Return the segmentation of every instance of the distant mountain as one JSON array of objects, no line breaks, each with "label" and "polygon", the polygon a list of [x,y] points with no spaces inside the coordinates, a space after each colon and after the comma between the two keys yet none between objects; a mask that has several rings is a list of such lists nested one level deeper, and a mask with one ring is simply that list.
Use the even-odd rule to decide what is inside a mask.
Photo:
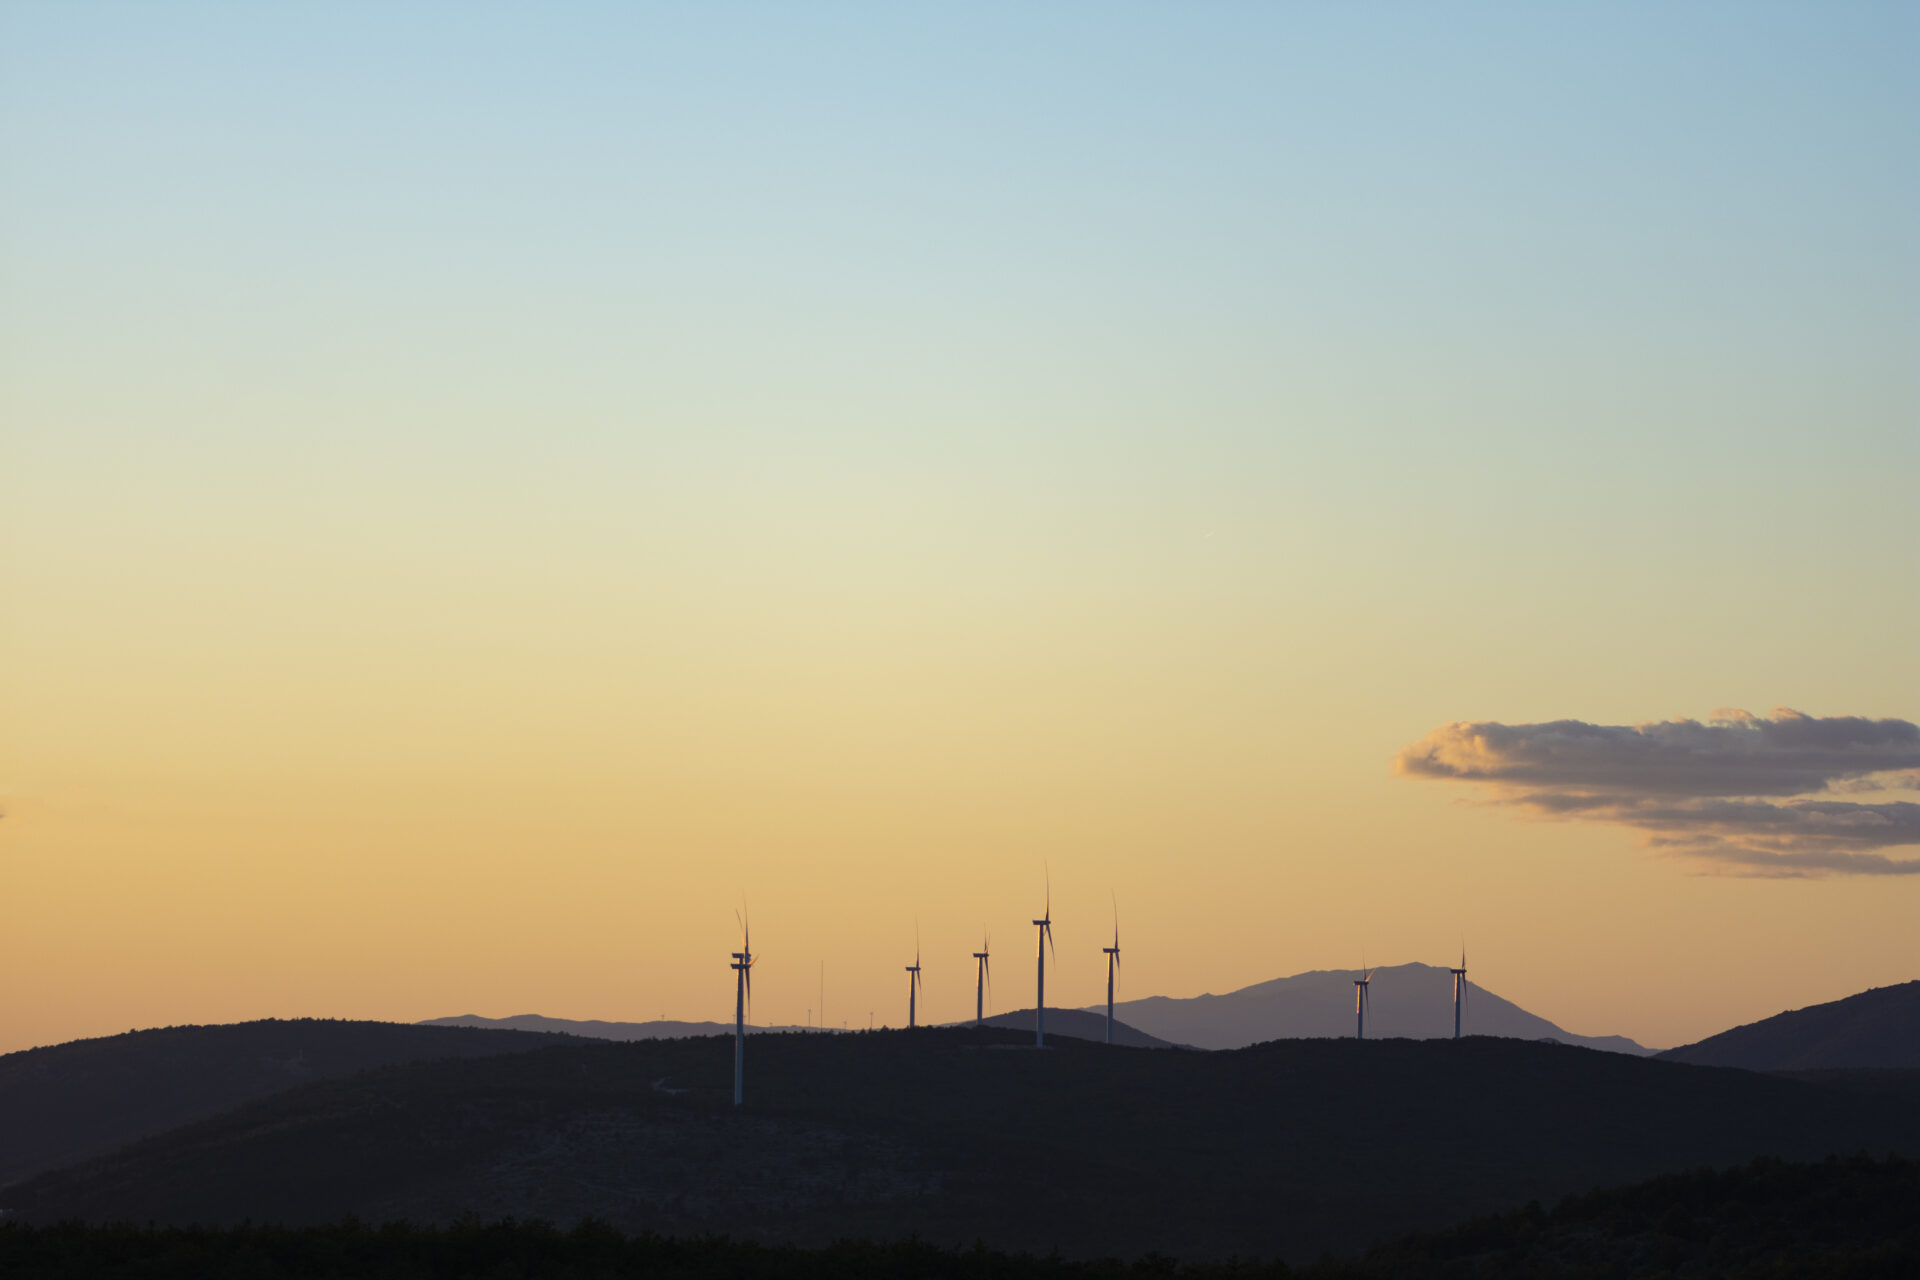
[{"label": "distant mountain", "polygon": [[[496,1019],[469,1014],[425,1020],[415,1025],[439,1027],[464,1027],[571,1035],[604,1040],[625,1041],[733,1034],[733,1023],[669,1021],[625,1022],[552,1018],[534,1014],[522,1014]],[[805,1029],[751,1026],[747,1030],[754,1034],[782,1030],[801,1030]]]},{"label": "distant mountain", "polygon": [[524,1051],[555,1042],[552,1036],[421,1027],[389,1023],[301,1019],[143,1030],[0,1055],[0,1187],[46,1169],[75,1162],[285,1089],[381,1066],[428,1059],[483,1056]]},{"label": "distant mountain", "polygon": [[[1273,1039],[1352,1037],[1355,1031],[1353,980],[1361,976],[1358,970],[1314,971],[1261,983],[1226,994],[1181,998],[1159,996],[1115,1003],[1116,1017],[1154,1037],[1206,1049],[1233,1049]],[[1452,1037],[1452,975],[1450,969],[1415,963],[1376,969],[1370,987],[1367,1037],[1427,1039]],[[1548,1039],[1588,1048],[1639,1055],[1654,1052],[1625,1037],[1575,1035],[1475,984],[1469,988],[1462,1034],[1535,1040]]]},{"label": "distant mountain", "polygon": [[1797,1071],[1882,1068],[1920,1068],[1920,980],[1873,989],[1839,1000],[1786,1012],[1660,1054],[1661,1058],[1698,1065],[1736,1067],[1759,1071]]},{"label": "distant mountain", "polygon": [[[563,1034],[617,1041],[633,1041],[733,1034],[732,1023],[670,1021],[628,1022],[560,1019],[528,1014],[496,1019],[466,1015],[429,1020],[417,1025],[498,1029]],[[1097,1016],[1081,1010],[1048,1008],[1047,1033],[1103,1042],[1106,1034],[1104,1006]],[[1137,1047],[1170,1048],[1174,1045],[1116,1021],[1115,1043]],[[1033,1029],[1034,1011],[1030,1008],[991,1016],[986,1025],[1028,1031]],[[818,1032],[820,1028],[749,1025],[749,1034]],[[972,1025],[971,1020],[949,1026]]]},{"label": "distant mountain", "polygon": [[1870,1094],[1801,1080],[1489,1037],[1449,1041],[1284,1040],[1213,1054],[1109,1047],[1062,1035],[1036,1054],[1028,1032],[968,1027],[834,1035],[766,1035],[748,1045],[745,1109],[733,1108],[731,1037],[613,1042],[556,1037],[535,1053],[400,1065],[289,1090],[88,1162],[0,1189],[0,1210],[22,1222],[291,1223],[543,1219],[566,1226],[590,1215],[622,1230],[822,1245],[838,1239],[920,1240],[1078,1256],[1317,1257],[1587,1189],[1770,1155],[1799,1160],[1858,1150],[1920,1152],[1920,1077]]}]

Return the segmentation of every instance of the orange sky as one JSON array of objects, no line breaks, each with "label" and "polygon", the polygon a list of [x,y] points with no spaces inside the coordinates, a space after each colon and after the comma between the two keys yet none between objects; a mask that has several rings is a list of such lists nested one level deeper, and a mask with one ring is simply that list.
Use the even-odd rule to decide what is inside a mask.
[{"label": "orange sky", "polygon": [[1355,14],[1103,15],[907,17],[844,26],[762,14],[764,40],[711,17],[597,13],[578,24],[434,20],[427,5],[373,34],[359,15],[122,14],[114,24],[17,6],[0,19],[0,293],[0,1051],[142,1026],[271,1016],[727,1018],[735,905],[753,905],[758,1020],[803,1022],[824,969],[829,1020],[900,1022],[917,921],[933,1019],[971,1010],[971,950],[992,929],[1000,1005],[1029,1004],[1030,925],[1050,866],[1061,961],[1048,995],[1070,1005],[1100,998],[1110,894],[1127,931],[1123,996],[1221,991],[1308,968],[1449,960],[1467,939],[1477,981],[1574,1031],[1667,1044],[1920,973],[1920,877],[1748,880],[1643,849],[1624,827],[1529,819],[1469,789],[1393,776],[1395,753],[1453,720],[1630,724],[1733,707],[1920,719],[1915,260],[1910,17],[1877,10],[1746,23],[1653,19],[1485,14],[1434,26]]}]

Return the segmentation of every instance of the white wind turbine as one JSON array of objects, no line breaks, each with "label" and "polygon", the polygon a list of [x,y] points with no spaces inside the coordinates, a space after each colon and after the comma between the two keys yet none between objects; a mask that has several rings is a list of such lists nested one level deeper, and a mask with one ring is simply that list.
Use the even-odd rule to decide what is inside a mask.
[{"label": "white wind turbine", "polygon": [[1462,1016],[1467,994],[1467,981],[1466,954],[1463,942],[1461,962],[1459,967],[1450,970],[1454,977],[1453,996],[1454,1029],[1453,1038],[1457,1040],[1461,1037]]},{"label": "white wind turbine", "polygon": [[1050,873],[1047,882],[1046,905],[1043,918],[1032,921],[1038,930],[1037,939],[1037,994],[1036,1017],[1036,1048],[1044,1048],[1044,991],[1046,954],[1053,944],[1050,915]]},{"label": "white wind turbine", "polygon": [[1364,1039],[1366,1014],[1369,1010],[1369,1001],[1368,992],[1373,970],[1365,969],[1364,962],[1360,978],[1354,980],[1356,1001],[1357,1039]]},{"label": "white wind turbine", "polygon": [[920,947],[916,928],[916,956],[914,965],[905,967],[910,976],[909,1011],[909,1029],[916,1027],[917,1005],[917,992],[922,984],[920,957]]},{"label": "white wind turbine", "polygon": [[1114,905],[1114,941],[1112,947],[1102,948],[1108,958],[1107,991],[1107,1011],[1106,1044],[1113,1044],[1115,975],[1119,964],[1120,950],[1118,932],[1116,899]]},{"label": "white wind turbine", "polygon": [[972,955],[977,961],[976,1024],[984,1023],[984,997],[990,989],[990,971],[989,967],[990,949],[990,934],[983,934],[983,951]]},{"label": "white wind turbine", "polygon": [[736,912],[736,917],[742,929],[742,951],[734,953],[731,967],[736,973],[736,1032],[734,1084],[734,1104],[737,1108],[743,1104],[743,1075],[745,1018],[750,1001],[751,980],[750,973],[754,960],[750,947],[750,927],[747,916],[741,912]]}]

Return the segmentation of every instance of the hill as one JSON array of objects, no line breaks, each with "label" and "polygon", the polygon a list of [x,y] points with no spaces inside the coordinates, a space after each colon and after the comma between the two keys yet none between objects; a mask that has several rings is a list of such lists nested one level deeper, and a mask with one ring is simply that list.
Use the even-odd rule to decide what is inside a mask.
[{"label": "hill", "polygon": [[1317,1256],[1593,1188],[1764,1155],[1804,1159],[1863,1149],[1920,1152],[1920,1093],[1910,1086],[1865,1093],[1789,1079],[1481,1036],[1458,1041],[1281,1041],[1223,1053],[1148,1052],[1063,1038],[1034,1053],[1022,1032],[970,1028],[763,1038],[748,1047],[748,1109],[730,1107],[732,1044],[727,1038],[560,1044],[528,1054],[398,1066],[297,1089],[0,1193],[0,1206],[28,1221],[285,1222],[542,1218],[566,1224],[590,1216],[626,1230],[822,1245],[841,1238],[920,1239],[1076,1256]]},{"label": "hill", "polygon": [[[474,1014],[423,1021],[422,1026],[460,1026],[558,1033],[608,1040],[627,1041],[733,1034],[732,1024],[661,1020],[636,1023],[551,1018],[538,1015],[519,1015],[491,1020]],[[1086,1011],[1048,1008],[1048,1033],[1104,1042],[1106,1033],[1104,1008],[1096,1015]],[[1116,1021],[1115,1043],[1142,1047],[1170,1048],[1171,1044]],[[986,1025],[1016,1030],[1032,1030],[1035,1011],[1031,1008],[994,1015],[986,1020]],[[776,1033],[808,1033],[818,1028],[748,1026],[749,1035]],[[964,1026],[972,1023],[948,1024]]]},{"label": "hill", "polygon": [[0,1187],[38,1172],[78,1161],[285,1089],[376,1067],[425,1059],[480,1056],[523,1051],[551,1043],[553,1038],[520,1033],[449,1030],[387,1023],[300,1019],[143,1030],[0,1055]]},{"label": "hill", "polygon": [[[1105,1044],[1107,1032],[1104,1008],[1097,1013],[1072,1009],[1058,1009],[1049,1007],[1046,1012],[1046,1037],[1063,1036]],[[1113,1034],[1115,1046],[1164,1049],[1177,1047],[1171,1043],[1147,1034],[1121,1021],[1116,1016]],[[1030,1038],[1034,1032],[1035,1010],[1028,1008],[993,1015],[985,1020],[985,1026],[1021,1033]],[[970,1026],[975,1024],[965,1023],[953,1026]]]},{"label": "hill", "polygon": [[1805,1071],[1857,1069],[1920,1068],[1920,980],[1871,990],[1840,1000],[1786,1012],[1662,1053],[1661,1058],[1698,1065],[1733,1067],[1759,1071]]},{"label": "hill", "polygon": [[[1116,1003],[1116,1017],[1150,1035],[1180,1044],[1209,1049],[1231,1049],[1280,1038],[1353,1037],[1355,1029],[1353,980],[1361,976],[1358,970],[1313,971],[1260,983],[1222,995],[1177,998],[1158,996]],[[1453,1035],[1451,970],[1422,963],[1376,968],[1370,990],[1369,1038],[1449,1038]],[[1469,991],[1463,1033],[1532,1040],[1549,1039],[1589,1048],[1640,1055],[1652,1052],[1626,1037],[1575,1035],[1475,984]]]}]

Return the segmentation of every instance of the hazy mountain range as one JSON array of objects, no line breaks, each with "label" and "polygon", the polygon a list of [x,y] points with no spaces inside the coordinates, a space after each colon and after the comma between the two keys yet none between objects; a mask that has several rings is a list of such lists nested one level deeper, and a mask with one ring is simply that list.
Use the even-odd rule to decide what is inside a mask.
[{"label": "hazy mountain range", "polygon": [[[1350,1037],[1355,1031],[1353,982],[1359,970],[1321,970],[1263,982],[1225,994],[1180,998],[1158,996],[1115,1003],[1115,1018],[1128,1029],[1115,1038],[1131,1045],[1232,1049],[1275,1039]],[[1376,968],[1370,988],[1369,1038],[1446,1038],[1452,1036],[1451,970],[1422,964]],[[569,1020],[525,1014],[496,1019],[470,1015],[432,1019],[422,1024],[552,1032],[623,1041],[732,1033],[731,1022]],[[1576,1035],[1476,985],[1470,991],[1462,1033],[1533,1040],[1549,1039],[1590,1048],[1641,1055],[1654,1052],[1625,1037]],[[1065,1015],[1074,1011],[1049,1008],[1050,1029],[1057,1034],[1103,1040],[1105,1006],[1086,1008],[1100,1018],[1087,1023]],[[1032,1027],[1032,1009],[991,1015],[989,1025],[1022,1028]],[[795,1026],[753,1027],[756,1032],[810,1030]]]},{"label": "hazy mountain range", "polygon": [[[1260,983],[1225,994],[1180,998],[1157,996],[1115,1003],[1115,1018],[1159,1039],[1206,1049],[1233,1049],[1274,1039],[1349,1037],[1355,1034],[1354,983],[1360,970],[1318,970]],[[1374,969],[1370,988],[1367,1038],[1444,1039],[1453,1035],[1452,972],[1446,968],[1414,963]],[[1607,1051],[1644,1055],[1654,1052],[1623,1036],[1589,1036],[1572,1033],[1475,984],[1468,993],[1462,1033],[1532,1040],[1545,1039]]]}]

